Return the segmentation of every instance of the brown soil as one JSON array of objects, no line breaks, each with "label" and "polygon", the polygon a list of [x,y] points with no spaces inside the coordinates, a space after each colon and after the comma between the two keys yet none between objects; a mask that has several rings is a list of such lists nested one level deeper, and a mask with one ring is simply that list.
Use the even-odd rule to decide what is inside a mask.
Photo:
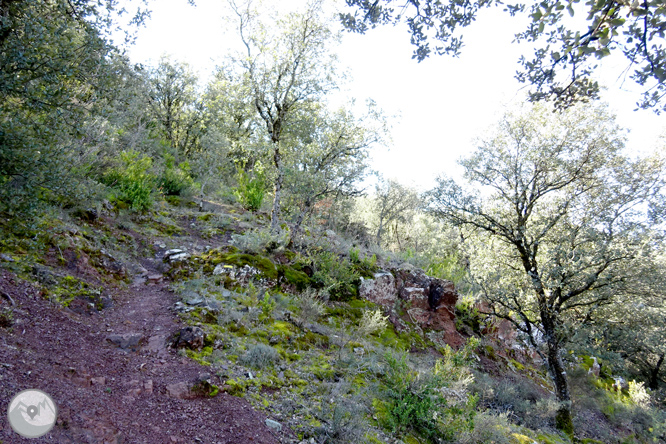
[{"label": "brown soil", "polygon": [[[14,314],[13,326],[0,329],[0,413],[4,418],[0,423],[0,442],[5,443],[164,443],[276,443],[280,440],[265,424],[266,417],[252,408],[247,401],[222,393],[214,397],[198,396],[186,399],[173,398],[167,391],[167,386],[178,383],[192,384],[203,374],[208,373],[212,384],[222,386],[223,382],[206,368],[166,347],[166,337],[183,326],[171,309],[176,301],[176,296],[168,291],[162,281],[152,284],[139,281],[129,287],[113,286],[105,288],[113,296],[114,304],[101,312],[63,308],[51,303],[40,295],[39,289],[6,270],[0,270],[0,309],[10,306]],[[36,439],[22,438],[12,431],[5,414],[12,396],[25,389],[39,389],[51,395],[59,409],[57,425],[44,437]],[[136,350],[124,350],[106,340],[110,334],[139,333],[143,338]],[[149,260],[142,263],[152,275],[158,273]]]}]

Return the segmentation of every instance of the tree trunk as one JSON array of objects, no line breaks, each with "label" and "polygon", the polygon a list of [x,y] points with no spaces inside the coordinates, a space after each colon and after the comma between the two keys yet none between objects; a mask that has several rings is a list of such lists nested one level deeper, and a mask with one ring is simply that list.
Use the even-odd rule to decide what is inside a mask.
[{"label": "tree trunk", "polygon": [[273,232],[277,231],[279,223],[280,204],[282,183],[283,181],[283,173],[281,157],[279,149],[279,142],[274,142],[274,164],[277,171],[277,175],[274,186],[274,199],[271,214],[271,231]]},{"label": "tree trunk", "polygon": [[659,359],[655,367],[650,371],[649,386],[650,390],[657,390],[658,388],[659,379],[658,377],[660,369],[663,363],[665,358],[665,354],[659,355]]},{"label": "tree trunk", "polygon": [[394,228],[397,242],[399,247],[399,251],[402,251],[401,240],[400,242],[399,232],[398,221],[396,221],[395,224]]},{"label": "tree trunk", "polygon": [[384,217],[383,212],[381,212],[379,218],[379,225],[376,236],[376,241],[378,246],[381,247],[381,238],[383,233],[384,223]]},{"label": "tree trunk", "polygon": [[295,239],[299,237],[301,233],[301,226],[307,214],[310,210],[312,206],[311,200],[305,199],[304,207],[300,213],[296,221],[290,240],[290,244],[293,244]]},{"label": "tree trunk", "polygon": [[[538,265],[536,261],[536,248],[529,246],[524,239],[516,239],[515,244],[517,245],[526,274],[531,280],[539,308],[541,321],[547,345],[547,355],[548,367],[555,385],[556,395],[559,405],[556,415],[556,428],[566,434],[573,440],[573,425],[571,407],[571,400],[566,373],[560,354],[560,341],[557,336],[558,324],[558,314],[549,302],[538,271]],[[521,224],[519,232],[526,232],[526,226]]]},{"label": "tree trunk", "polygon": [[543,311],[541,315],[547,344],[547,358],[549,370],[555,386],[556,397],[559,403],[558,409],[556,413],[556,428],[566,434],[573,439],[573,425],[571,407],[571,400],[566,373],[563,362],[560,355],[560,345],[556,335],[556,320]]}]

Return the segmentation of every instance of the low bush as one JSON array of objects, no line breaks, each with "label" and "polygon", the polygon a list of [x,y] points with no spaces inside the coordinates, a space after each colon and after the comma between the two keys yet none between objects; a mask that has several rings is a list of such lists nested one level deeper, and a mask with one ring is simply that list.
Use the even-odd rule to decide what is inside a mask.
[{"label": "low bush", "polygon": [[237,181],[237,186],[234,191],[234,193],[237,199],[246,209],[254,211],[258,210],[261,206],[265,195],[266,187],[263,174],[256,172],[253,178],[242,168],[238,168],[236,177]]},{"label": "low bush", "polygon": [[245,233],[232,235],[232,244],[240,250],[249,253],[255,254],[279,252],[284,250],[289,241],[290,236],[288,230],[279,229],[275,232],[271,231],[269,227],[249,231]]},{"label": "low bush", "polygon": [[510,438],[513,429],[509,421],[507,413],[501,414],[494,414],[488,411],[477,413],[474,419],[474,427],[470,430],[465,431],[455,440],[460,444],[485,444],[489,443],[500,444],[511,444],[516,442]]},{"label": "low bush", "polygon": [[165,157],[165,167],[161,174],[157,177],[156,182],[158,189],[166,196],[180,196],[184,194],[186,190],[193,186],[194,183],[189,173],[189,164],[186,162],[176,166],[174,157],[167,154]]},{"label": "low bush", "polygon": [[321,316],[325,313],[326,307],[323,299],[324,299],[318,291],[312,288],[309,288],[300,294],[299,298],[300,316],[305,320],[311,322],[317,322]]},{"label": "low bush", "polygon": [[356,444],[362,442],[366,431],[367,427],[363,419],[365,412],[360,404],[351,402],[348,398],[343,398],[331,403],[325,403],[323,407],[322,417],[324,425],[316,430],[318,437],[318,442],[325,444]]},{"label": "low bush", "polygon": [[443,440],[451,440],[463,432],[472,430],[475,412],[476,398],[465,396],[463,401],[448,396],[446,389],[458,376],[452,369],[458,366],[446,356],[447,362],[437,361],[431,372],[425,373],[412,370],[405,356],[397,357],[387,353],[386,358],[386,369],[383,379],[384,387],[381,399],[375,400],[374,405],[381,423],[393,432],[399,435],[415,434],[435,444]]},{"label": "low bush", "polygon": [[152,159],[144,155],[140,156],[138,152],[132,151],[120,153],[119,159],[120,164],[108,171],[103,175],[101,179],[103,183],[112,188],[111,199],[117,202],[128,206],[132,209],[138,211],[144,211],[152,207],[153,202],[152,193],[155,182],[155,177],[150,171],[152,164]]},{"label": "low bush", "polygon": [[270,346],[261,343],[250,347],[245,354],[240,358],[240,362],[245,366],[257,369],[263,369],[274,365],[279,359],[279,354],[277,350]]},{"label": "low bush", "polygon": [[358,296],[358,286],[360,282],[360,274],[347,258],[342,258],[331,252],[327,251],[313,252],[311,258],[313,262],[314,273],[311,279],[314,287],[323,290],[328,293],[331,301],[348,301]]}]

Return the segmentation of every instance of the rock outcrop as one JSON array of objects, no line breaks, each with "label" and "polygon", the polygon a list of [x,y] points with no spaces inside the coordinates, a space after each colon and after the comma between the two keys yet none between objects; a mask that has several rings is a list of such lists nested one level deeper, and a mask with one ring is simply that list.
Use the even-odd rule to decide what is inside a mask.
[{"label": "rock outcrop", "polygon": [[[438,336],[447,344],[453,347],[459,347],[464,341],[463,337],[457,332],[455,325],[455,305],[458,299],[458,295],[452,282],[428,276],[420,269],[407,265],[374,274],[374,279],[364,279],[359,288],[359,295],[364,298],[376,303],[389,312],[389,320],[400,330],[404,329],[404,324],[401,320],[412,322],[425,330],[440,332]],[[398,305],[404,305],[406,314],[399,315],[400,311]]]},{"label": "rock outcrop", "polygon": [[187,348],[193,350],[201,350],[204,344],[204,332],[201,328],[189,326],[181,329],[174,333],[170,342],[174,348]]}]

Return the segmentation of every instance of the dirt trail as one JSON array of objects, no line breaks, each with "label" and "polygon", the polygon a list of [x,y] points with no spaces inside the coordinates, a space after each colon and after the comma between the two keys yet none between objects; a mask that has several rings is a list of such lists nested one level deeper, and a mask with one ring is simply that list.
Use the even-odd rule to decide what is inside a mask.
[{"label": "dirt trail", "polygon": [[[183,326],[171,310],[176,298],[159,279],[156,283],[138,281],[127,289],[110,289],[115,305],[100,312],[78,314],[71,309],[60,308],[46,301],[36,288],[7,271],[0,269],[0,290],[10,297],[0,298],[0,309],[14,302],[14,326],[10,329],[0,328],[0,411],[4,417],[0,424],[0,443],[145,443],[149,444],[170,443],[278,443],[277,439],[266,425],[264,415],[256,411],[244,400],[221,393],[212,399],[204,396],[181,400],[166,388],[180,382],[190,385],[200,377],[209,378],[211,383],[218,385],[223,383],[205,367],[179,355],[165,346],[166,337]],[[51,395],[59,409],[58,422],[50,433],[39,439],[23,439],[12,431],[5,415],[10,399],[18,392],[26,389],[40,389]],[[141,338],[138,345],[124,349],[108,340],[113,334],[129,342]],[[149,269],[151,275],[158,271]]]}]

